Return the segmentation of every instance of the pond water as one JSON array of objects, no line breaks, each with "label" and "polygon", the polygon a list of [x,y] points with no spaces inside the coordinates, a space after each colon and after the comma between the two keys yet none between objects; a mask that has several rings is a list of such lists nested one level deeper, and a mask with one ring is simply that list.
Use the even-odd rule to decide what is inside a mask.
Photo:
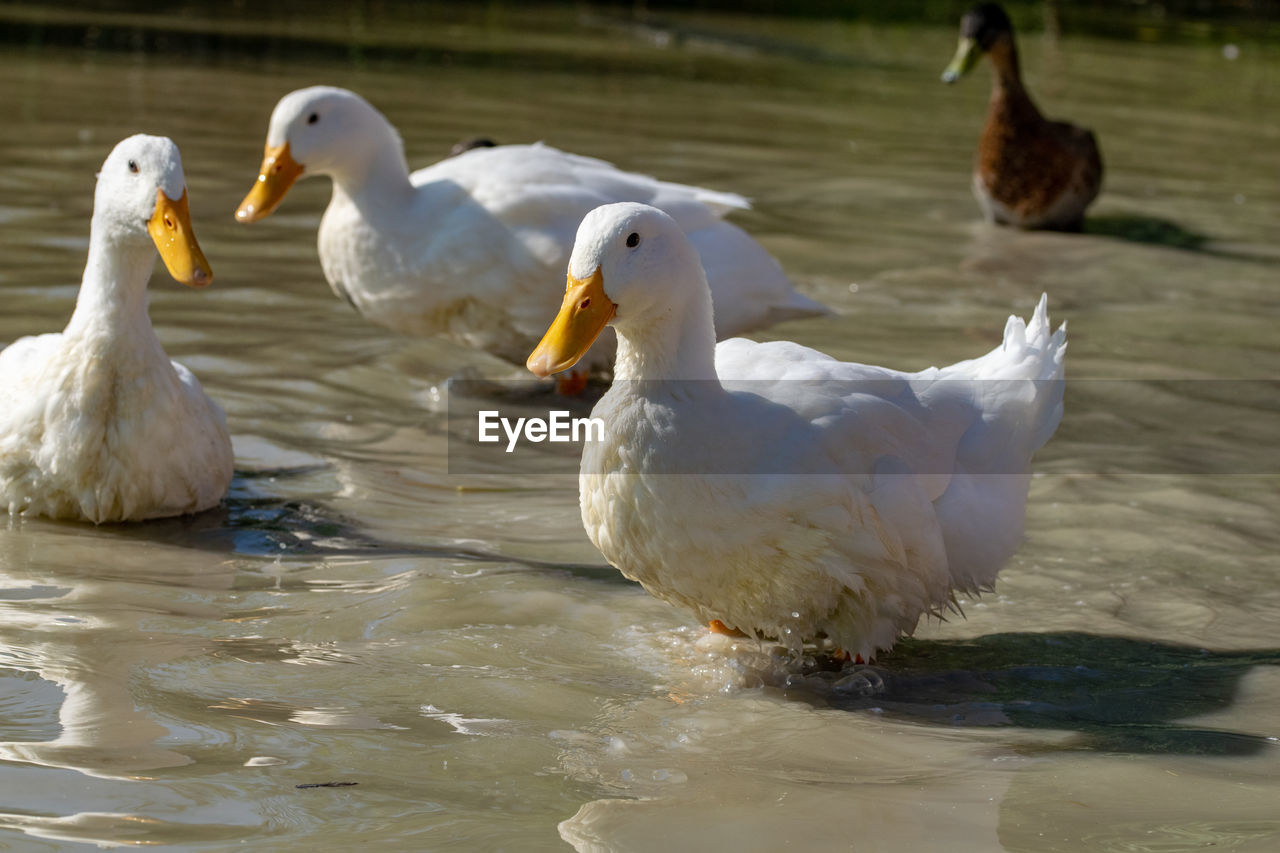
[{"label": "pond water", "polygon": [[[239,471],[224,508],[189,519],[102,528],[32,519],[0,521],[0,848],[32,851],[149,843],[188,849],[338,849],[671,851],[707,847],[747,850],[1271,851],[1280,843],[1280,465],[1275,454],[1280,296],[1280,61],[1273,43],[1145,43],[1029,33],[1020,40],[1029,83],[1047,112],[1093,126],[1108,164],[1107,183],[1084,235],[1017,233],[979,223],[968,168],[988,93],[985,69],[951,88],[937,81],[955,46],[954,28],[668,15],[655,22],[583,10],[422,7],[398,20],[336,14],[284,19],[151,18],[5,7],[10,33],[0,53],[0,343],[65,325],[84,263],[94,172],[116,140],[137,131],[170,135],[182,146],[195,229],[216,273],[211,289],[188,292],[157,269],[151,314],[163,343],[228,411]],[[324,284],[314,245],[327,182],[302,181],[271,220],[244,228],[231,215],[256,173],[268,114],[281,93],[322,81],[361,91],[401,129],[411,165],[427,165],[468,135],[550,143],[654,175],[747,194],[756,208],[735,218],[777,255],[800,288],[837,314],[768,331],[848,359],[915,369],[977,355],[994,344],[1010,312],[1027,315],[1043,290],[1055,320],[1069,320],[1067,417],[1035,467],[1024,544],[990,595],[963,603],[967,618],[927,624],[885,659],[834,678],[789,669],[767,651],[710,639],[688,614],[653,599],[606,566],[581,530],[572,475],[450,476],[442,381],[451,376],[519,377],[520,371],[441,341],[402,339],[363,321]]]}]

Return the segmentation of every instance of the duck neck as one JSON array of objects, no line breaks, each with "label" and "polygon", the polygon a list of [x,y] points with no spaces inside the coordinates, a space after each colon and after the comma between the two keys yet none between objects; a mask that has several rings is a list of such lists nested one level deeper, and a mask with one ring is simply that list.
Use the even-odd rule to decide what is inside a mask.
[{"label": "duck neck", "polygon": [[993,70],[993,87],[988,113],[1006,125],[1012,122],[1017,125],[1038,120],[1042,117],[1023,85],[1017,51],[1012,35],[1000,35],[987,51]]},{"label": "duck neck", "polygon": [[994,72],[994,85],[997,90],[1003,89],[1008,92],[1023,91],[1019,59],[1015,43],[1011,34],[1002,34],[996,38],[986,52]]},{"label": "duck neck", "polygon": [[358,207],[366,220],[377,221],[390,217],[398,218],[413,197],[414,192],[402,145],[394,130],[388,127],[386,134],[369,141],[359,155],[351,158],[330,170],[334,186],[334,200],[344,199]]},{"label": "duck neck", "polygon": [[156,250],[149,240],[124,237],[112,239],[108,228],[95,216],[92,228],[87,261],[75,309],[67,328],[68,334],[119,339],[138,343],[154,337],[148,316],[147,284],[156,262]]},{"label": "duck neck", "polygon": [[704,278],[699,287],[685,289],[691,296],[683,305],[677,305],[654,316],[614,324],[619,338],[614,375],[615,381],[665,382],[694,382],[699,387],[720,388],[715,368],[715,337],[711,298]]}]

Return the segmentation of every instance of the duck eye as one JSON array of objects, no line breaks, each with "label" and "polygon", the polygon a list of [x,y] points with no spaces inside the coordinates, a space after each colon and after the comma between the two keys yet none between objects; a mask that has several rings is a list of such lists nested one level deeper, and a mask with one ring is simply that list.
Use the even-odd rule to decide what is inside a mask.
[{"label": "duck eye", "polygon": [[638,233],[632,232],[626,239],[626,246],[629,248],[634,248],[639,245],[640,239]]},{"label": "duck eye", "polygon": [[136,160],[130,159],[128,162],[128,168],[131,173],[135,174],[139,173],[139,168],[138,164]]},{"label": "duck eye", "polygon": [[308,116],[307,121],[308,124],[314,124],[318,122],[319,118],[319,114],[313,112]]}]

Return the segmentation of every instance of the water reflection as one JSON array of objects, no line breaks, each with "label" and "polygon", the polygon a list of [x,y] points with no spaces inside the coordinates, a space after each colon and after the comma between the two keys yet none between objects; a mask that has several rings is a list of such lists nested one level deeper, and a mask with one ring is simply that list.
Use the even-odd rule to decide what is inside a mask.
[{"label": "water reflection", "polygon": [[125,813],[99,812],[80,812],[63,816],[0,812],[0,827],[17,830],[35,838],[94,845],[103,848],[163,845],[197,834],[207,841],[221,840],[226,843],[232,843],[243,835],[241,829],[217,824],[183,824]]},{"label": "water reflection", "polygon": [[[1226,797],[1246,779],[1267,777],[1279,752],[1275,737],[1178,721],[1228,711],[1240,698],[1244,678],[1259,668],[1280,666],[1280,649],[1229,652],[1076,632],[990,634],[968,640],[907,640],[874,666],[789,664],[781,651],[692,631],[665,635],[631,632],[636,649],[657,649],[669,661],[668,681],[647,698],[608,702],[587,727],[554,733],[565,774],[585,784],[594,796],[558,827],[562,838],[581,851],[643,851],[727,843],[746,849],[846,849],[855,836],[860,850],[1045,850],[1042,824],[1054,825],[1063,850],[1110,849],[1158,850],[1129,839],[1193,836],[1224,845],[1280,831],[1275,820],[1256,821],[1265,793],[1231,805],[1222,823],[1195,820],[1197,804]],[[1147,755],[1156,765],[1116,760],[1116,755]],[[1163,792],[1149,801],[1132,793],[1148,785]],[[1082,820],[1081,809],[1107,816],[1105,825]],[[1169,782],[1184,774],[1196,778],[1196,789]],[[766,728],[769,738],[751,738]]]},{"label": "water reflection", "polygon": [[[135,680],[140,671],[206,651],[208,644],[196,637],[139,630],[139,613],[114,606],[118,594],[110,582],[99,582],[83,575],[55,576],[39,573],[16,573],[0,568],[0,665],[38,678],[61,691],[54,736],[44,740],[25,739],[0,742],[0,760],[71,769],[99,778],[148,779],[151,771],[191,764],[191,757],[157,743],[170,735],[170,730],[140,706],[135,695]],[[27,561],[29,539],[0,530],[0,567],[18,567]],[[84,548],[80,555],[85,568],[93,566],[92,548]],[[220,582],[230,585],[231,573],[226,572]],[[201,585],[219,582],[205,575]]]},{"label": "water reflection", "polygon": [[[629,766],[636,781],[625,794],[588,801],[558,827],[561,838],[581,853],[640,853],[644,851],[715,849],[756,850],[849,850],[984,853],[1006,849],[1000,841],[1001,804],[1023,762],[1009,755],[1000,763],[966,762],[952,746],[941,743],[925,767],[909,749],[885,743],[903,739],[892,729],[859,732],[855,737],[827,737],[815,730],[798,728],[789,732],[797,748],[772,768],[764,763],[781,757],[768,753],[733,779],[717,773],[712,760],[691,761],[689,779],[671,779],[660,769],[645,772],[634,758],[615,757],[610,764]],[[901,762],[913,766],[913,772],[887,777],[865,767]],[[706,748],[740,754],[725,737]],[[813,764],[825,765],[827,773],[809,774],[800,769]]]},{"label": "water reflection", "polygon": [[[478,542],[468,542],[460,537],[437,544],[383,538],[369,531],[365,523],[334,508],[328,501],[313,497],[281,497],[278,492],[293,478],[303,477],[329,466],[288,469],[264,469],[237,472],[227,499],[217,508],[195,515],[156,520],[145,525],[105,525],[95,528],[96,535],[127,543],[148,543],[199,550],[226,557],[257,558],[250,564],[263,568],[287,559],[289,566],[311,567],[316,559],[405,558],[436,559],[478,564],[512,564],[525,569],[632,585],[613,568],[603,563],[578,563],[562,560],[542,560],[527,556],[503,554]],[[294,586],[280,578],[274,579],[277,589]]]}]

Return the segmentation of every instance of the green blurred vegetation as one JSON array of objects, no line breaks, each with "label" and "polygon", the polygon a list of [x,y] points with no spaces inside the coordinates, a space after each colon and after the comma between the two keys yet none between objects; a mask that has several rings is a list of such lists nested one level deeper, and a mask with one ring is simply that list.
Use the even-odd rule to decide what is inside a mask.
[{"label": "green blurred vegetation", "polygon": [[[970,0],[801,0],[637,0],[633,2],[544,2],[408,0],[68,0],[56,3],[0,1],[0,47],[62,47],[139,53],[186,53],[197,59],[248,55],[280,58],[350,56],[356,50],[385,59],[446,60],[452,48],[447,28],[458,23],[476,31],[487,27],[550,32],[601,20],[667,28],[675,38],[712,25],[709,20],[731,18],[824,19],[902,26],[954,27]],[[1004,3],[1020,32],[1050,31],[1146,42],[1272,42],[1280,33],[1280,0],[1043,0],[1039,2]]]}]

